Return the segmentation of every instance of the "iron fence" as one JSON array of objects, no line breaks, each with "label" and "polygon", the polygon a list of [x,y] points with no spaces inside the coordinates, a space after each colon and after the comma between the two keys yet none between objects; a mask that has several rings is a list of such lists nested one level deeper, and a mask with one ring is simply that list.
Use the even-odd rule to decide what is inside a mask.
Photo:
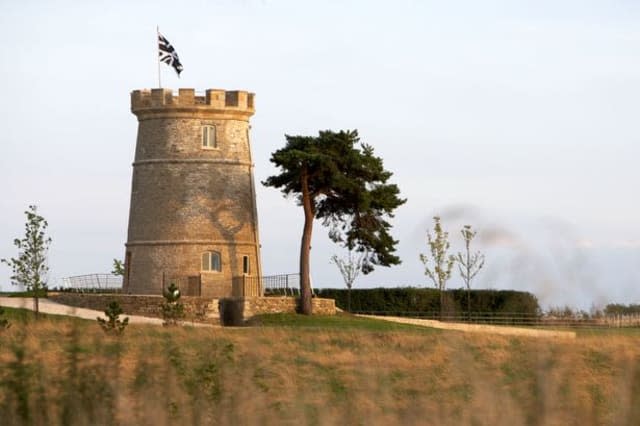
[{"label": "iron fence", "polygon": [[261,282],[264,296],[299,296],[300,278],[300,274],[282,274],[280,275],[275,275],[259,277],[254,277],[262,281]]}]

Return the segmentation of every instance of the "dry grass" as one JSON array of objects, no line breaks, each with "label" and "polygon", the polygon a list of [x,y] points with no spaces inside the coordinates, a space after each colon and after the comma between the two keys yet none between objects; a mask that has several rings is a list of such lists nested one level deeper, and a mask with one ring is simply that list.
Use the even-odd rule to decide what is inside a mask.
[{"label": "dry grass", "polygon": [[0,334],[0,418],[3,424],[69,425],[134,424],[138,425],[203,424],[264,425],[299,424],[321,425],[330,424],[422,424],[525,425],[640,424],[640,346],[636,335],[585,335],[571,341],[533,339],[445,332],[427,333],[412,329],[380,331],[340,327],[291,328],[261,327],[238,329],[191,329],[129,326],[122,338],[105,337],[95,322],[46,320],[35,323],[18,323]]}]

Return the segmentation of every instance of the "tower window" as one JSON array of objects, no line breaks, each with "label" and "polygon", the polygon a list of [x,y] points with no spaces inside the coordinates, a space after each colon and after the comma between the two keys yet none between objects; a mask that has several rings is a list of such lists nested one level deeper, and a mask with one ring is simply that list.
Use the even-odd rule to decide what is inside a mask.
[{"label": "tower window", "polygon": [[247,274],[246,275],[250,274],[250,269],[249,256],[245,255],[243,257],[243,274]]},{"label": "tower window", "polygon": [[221,261],[219,252],[211,251],[213,252],[206,252],[202,254],[202,271],[208,271],[221,272]]},{"label": "tower window", "polygon": [[216,127],[212,125],[203,125],[202,128],[202,149],[212,149],[217,148],[216,131]]}]

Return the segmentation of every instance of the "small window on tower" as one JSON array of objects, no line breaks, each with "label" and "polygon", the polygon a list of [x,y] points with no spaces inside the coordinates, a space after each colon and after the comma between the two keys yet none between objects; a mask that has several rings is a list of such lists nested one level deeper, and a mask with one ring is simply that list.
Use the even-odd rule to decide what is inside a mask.
[{"label": "small window on tower", "polygon": [[250,267],[249,260],[249,256],[245,255],[244,257],[243,255],[243,274],[247,275],[250,274]]},{"label": "small window on tower", "polygon": [[211,251],[213,252],[206,252],[202,254],[202,271],[206,271],[221,272],[221,263],[220,254],[217,252]]},{"label": "small window on tower", "polygon": [[202,128],[202,145],[203,149],[213,149],[217,148],[216,133],[216,127],[212,125],[203,125]]}]

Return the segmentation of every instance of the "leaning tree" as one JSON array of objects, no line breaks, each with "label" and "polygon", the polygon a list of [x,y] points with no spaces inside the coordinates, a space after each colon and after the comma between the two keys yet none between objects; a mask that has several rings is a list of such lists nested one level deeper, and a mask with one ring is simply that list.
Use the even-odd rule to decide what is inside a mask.
[{"label": "leaning tree", "polygon": [[387,219],[393,217],[393,211],[407,200],[400,199],[397,185],[387,183],[392,173],[384,169],[382,159],[375,156],[372,146],[360,142],[357,130],[335,132],[327,130],[319,132],[318,136],[286,136],[287,145],[272,154],[271,162],[280,168],[280,173],[267,178],[264,185],[280,189],[287,196],[295,196],[304,211],[304,223],[300,253],[300,283],[301,289],[300,312],[311,315],[312,310],[309,268],[311,238],[314,218],[321,219],[323,224],[330,227],[329,235],[331,239],[347,248],[365,254],[361,267],[364,274],[371,272],[376,265],[387,266],[399,264],[401,260],[394,254],[396,242],[389,233],[391,226]]}]

